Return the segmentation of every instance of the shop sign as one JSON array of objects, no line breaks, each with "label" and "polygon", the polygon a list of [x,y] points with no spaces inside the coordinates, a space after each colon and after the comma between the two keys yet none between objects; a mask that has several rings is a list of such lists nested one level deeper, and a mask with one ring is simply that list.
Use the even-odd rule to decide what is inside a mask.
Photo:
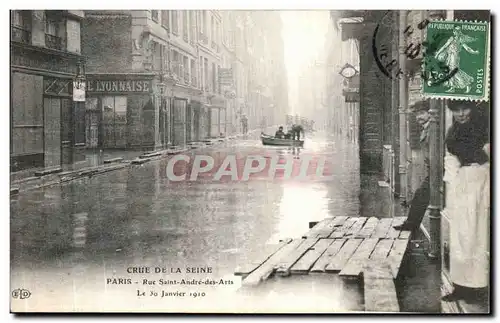
[{"label": "shop sign", "polygon": [[87,80],[87,92],[98,93],[151,93],[153,88],[151,80]]},{"label": "shop sign", "polygon": [[78,102],[85,102],[85,92],[86,84],[85,80],[77,79],[73,81],[73,101]]}]

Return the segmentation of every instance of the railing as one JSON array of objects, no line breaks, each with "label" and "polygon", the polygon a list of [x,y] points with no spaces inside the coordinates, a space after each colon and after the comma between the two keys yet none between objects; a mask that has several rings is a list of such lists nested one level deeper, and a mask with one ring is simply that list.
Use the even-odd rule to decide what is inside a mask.
[{"label": "railing", "polygon": [[65,45],[63,39],[60,37],[58,37],[53,35],[45,34],[45,43],[46,47],[59,50],[63,50]]},{"label": "railing", "polygon": [[11,40],[14,41],[29,44],[31,39],[31,32],[20,27],[15,26],[11,26]]}]

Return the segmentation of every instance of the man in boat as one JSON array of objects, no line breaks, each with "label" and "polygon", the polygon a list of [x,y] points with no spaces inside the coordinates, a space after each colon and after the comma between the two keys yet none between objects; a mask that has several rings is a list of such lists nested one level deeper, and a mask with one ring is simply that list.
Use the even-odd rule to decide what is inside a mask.
[{"label": "man in boat", "polygon": [[275,138],[283,139],[285,138],[285,134],[283,130],[283,126],[280,126],[278,130],[275,134]]},{"label": "man in boat", "polygon": [[299,124],[293,124],[291,130],[292,134],[292,138],[290,139],[296,140],[300,140],[300,134],[302,133],[304,137],[305,135],[305,134],[303,126]]}]

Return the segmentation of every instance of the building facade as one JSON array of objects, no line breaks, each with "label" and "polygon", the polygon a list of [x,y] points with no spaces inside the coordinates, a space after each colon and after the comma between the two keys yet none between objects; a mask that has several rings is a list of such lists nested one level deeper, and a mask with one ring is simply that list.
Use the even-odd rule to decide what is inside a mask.
[{"label": "building facade", "polygon": [[[279,12],[267,12],[200,10],[145,10],[37,11],[11,11],[11,159],[12,171],[33,168],[57,167],[85,160],[85,149],[124,149],[153,150],[176,146],[184,146],[188,143],[241,132],[241,115],[247,114],[251,130],[265,124],[272,125],[279,116],[284,119],[287,102],[287,85]],[[72,102],[74,80],[84,78],[86,86],[84,102]]]},{"label": "building facade", "polygon": [[69,10],[12,10],[11,15],[10,66],[10,91],[11,133],[10,150],[11,168],[13,172],[31,168],[51,168],[58,169],[63,165],[83,160],[81,152],[84,142],[83,105],[72,100],[73,81],[81,71],[82,61],[80,42],[80,26],[84,16],[83,11]]},{"label": "building facade", "polygon": [[[444,171],[444,157],[447,153],[444,142],[446,133],[452,122],[452,112],[447,108],[449,100],[424,100],[421,94],[422,81],[421,70],[423,57],[421,52],[408,56],[408,48],[413,44],[417,44],[425,39],[425,31],[414,27],[412,33],[407,33],[409,26],[416,26],[425,19],[434,20],[490,21],[490,11],[430,10],[403,10],[390,12],[353,10],[332,12],[331,16],[334,23],[339,23],[339,30],[344,40],[356,41],[361,51],[359,68],[360,78],[359,91],[360,95],[359,110],[359,137],[362,172],[379,175],[389,182],[389,186],[394,194],[406,205],[411,202],[413,196],[425,176],[424,154],[420,144],[420,134],[421,128],[416,121],[416,117],[409,109],[415,102],[422,101],[429,105],[430,119],[429,130],[430,188],[430,202],[421,226],[421,230],[428,244],[428,253],[431,258],[440,259],[444,287],[451,286],[449,257],[451,252],[449,233],[450,215],[446,213],[447,191],[446,186],[442,179]],[[386,62],[397,61],[401,77],[390,79],[383,74],[372,57],[374,38],[376,47],[381,49],[385,47],[383,54]],[[453,306],[448,305],[443,311],[457,311],[466,312],[470,310],[467,304],[459,302]],[[331,116],[334,127],[346,127],[347,121],[333,112]],[[489,118],[490,112],[490,102],[483,102],[477,106],[481,113]],[[342,19],[351,19],[351,24],[342,23]],[[477,105],[473,101],[464,104]],[[483,250],[488,256],[490,250]],[[375,37],[374,30],[379,30]],[[443,288],[450,291],[450,287]]]},{"label": "building facade", "polygon": [[[86,60],[86,74],[88,81],[88,99],[86,103],[86,147],[155,149],[172,146],[184,146],[187,142],[222,136],[240,131],[241,114],[248,114],[251,129],[260,126],[263,121],[272,122],[277,111],[276,106],[283,110],[283,99],[276,100],[273,96],[275,92],[282,96],[286,75],[284,71],[283,43],[280,32],[281,21],[278,14],[263,12],[200,10],[153,10],[111,11],[89,11],[82,27],[82,50]],[[270,20],[279,28],[276,32],[269,26]],[[265,40],[264,44],[253,46],[260,37]]]}]

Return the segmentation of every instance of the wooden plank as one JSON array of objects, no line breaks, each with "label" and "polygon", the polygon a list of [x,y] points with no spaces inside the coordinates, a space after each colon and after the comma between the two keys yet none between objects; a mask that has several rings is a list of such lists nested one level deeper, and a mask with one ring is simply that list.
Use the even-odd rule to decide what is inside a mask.
[{"label": "wooden plank", "polygon": [[379,219],[375,217],[368,218],[368,219],[363,227],[355,236],[365,238],[370,237],[370,236],[375,229],[379,221]]},{"label": "wooden plank", "polygon": [[384,260],[387,258],[390,251],[394,242],[394,239],[380,239],[372,253],[370,257],[370,259],[375,260]]},{"label": "wooden plank", "polygon": [[306,239],[302,242],[298,248],[294,250],[279,263],[275,266],[276,274],[280,276],[289,276],[290,274],[291,267],[308,251],[319,241],[315,238]]},{"label": "wooden plank", "polygon": [[304,239],[296,239],[291,242],[280,249],[266,261],[254,271],[247,276],[242,282],[242,285],[247,286],[254,286],[265,280],[273,274],[275,265],[281,261],[304,241]]},{"label": "wooden plank", "polygon": [[354,253],[361,243],[362,243],[363,239],[348,239],[347,241],[338,253],[332,258],[328,264],[325,269],[326,272],[336,272],[341,271],[349,259]]},{"label": "wooden plank", "polygon": [[337,254],[344,244],[346,240],[347,239],[336,239],[326,250],[318,259],[311,269],[311,272],[324,272],[326,267],[330,262],[333,257]]},{"label": "wooden plank", "polygon": [[312,266],[335,240],[333,239],[321,239],[308,251],[292,266],[291,271],[292,274],[299,274],[308,273]]},{"label": "wooden plank", "polygon": [[411,231],[408,231],[404,230],[406,231],[401,231],[399,237],[399,239],[410,239],[411,235]]},{"label": "wooden plank", "polygon": [[342,276],[359,276],[362,272],[364,266],[378,242],[379,239],[375,238],[371,238],[367,239],[364,239],[360,246],[357,248],[355,252],[350,258],[344,267],[341,271],[339,275]]},{"label": "wooden plank", "polygon": [[335,229],[336,228],[340,227],[344,224],[348,217],[346,216],[336,216],[327,226],[318,231],[317,237],[320,238],[328,238],[330,235]]},{"label": "wooden plank", "polygon": [[399,312],[400,310],[394,282],[389,265],[384,263],[367,263],[363,269],[364,290],[365,306],[365,311],[370,312]]},{"label": "wooden plank", "polygon": [[321,221],[311,229],[302,236],[302,238],[315,238],[321,230],[326,228],[334,219],[335,218],[328,218]]},{"label": "wooden plank", "polygon": [[400,230],[395,230],[394,227],[395,226],[403,224],[406,218],[407,217],[395,217],[394,216],[393,221],[386,236],[388,238],[398,238],[400,233]]},{"label": "wooden plank", "polygon": [[389,264],[391,268],[393,275],[394,278],[397,278],[401,264],[409,242],[409,240],[403,239],[396,239],[394,242],[390,252],[388,256],[387,261]]},{"label": "wooden plank", "polygon": [[347,219],[342,226],[337,228],[330,234],[329,238],[342,238],[345,234],[352,226],[355,222],[356,223],[358,218],[354,217],[351,217]]},{"label": "wooden plank", "polygon": [[360,231],[367,219],[366,217],[358,217],[357,220],[352,226],[346,233],[345,235],[346,237],[353,236],[354,236]]},{"label": "wooden plank", "polygon": [[233,275],[240,276],[245,276],[249,274],[259,267],[275,253],[293,240],[289,238],[283,241],[278,244],[266,245],[263,250],[260,250],[253,254],[249,255],[249,261],[245,264],[238,266],[235,271]]},{"label": "wooden plank", "polygon": [[377,225],[377,226],[371,236],[373,238],[384,238],[386,237],[388,232],[391,227],[393,220],[393,218],[384,218],[380,219]]}]

